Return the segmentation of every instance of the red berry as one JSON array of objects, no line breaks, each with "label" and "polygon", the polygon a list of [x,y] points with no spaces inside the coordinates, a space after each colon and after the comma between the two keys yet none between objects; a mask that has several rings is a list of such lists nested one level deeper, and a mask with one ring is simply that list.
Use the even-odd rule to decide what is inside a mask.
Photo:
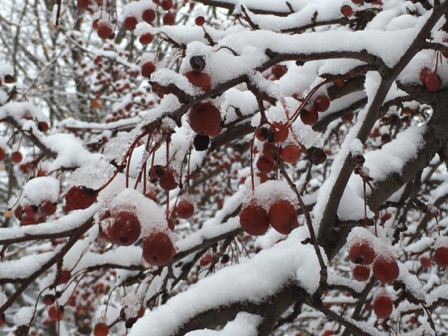
[{"label": "red berry", "polygon": [[38,125],[38,128],[41,132],[46,133],[48,131],[49,127],[48,123],[44,121],[39,121],[37,127]]},{"label": "red berry", "polygon": [[181,198],[177,205],[177,213],[180,218],[186,219],[190,218],[193,215],[194,211],[194,205],[189,198]]},{"label": "red berry", "polygon": [[143,239],[143,257],[145,261],[153,265],[158,266],[163,266],[170,262],[172,258],[176,252],[173,244],[170,238],[166,233],[162,232],[155,232]]},{"label": "red berry", "polygon": [[170,10],[173,6],[172,0],[163,0],[161,5],[164,10]]},{"label": "red berry", "polygon": [[353,277],[358,281],[365,281],[369,279],[370,275],[370,270],[368,267],[360,265],[356,265],[353,270]]},{"label": "red berry", "polygon": [[156,14],[154,10],[152,9],[146,9],[142,14],[142,18],[145,22],[150,23],[152,23],[155,19],[156,18]]},{"label": "red berry", "polygon": [[285,65],[274,65],[271,69],[271,73],[276,77],[274,78],[279,79],[287,73],[288,69]]},{"label": "red berry", "polygon": [[388,318],[391,314],[392,313],[393,305],[392,301],[390,297],[384,294],[383,294],[376,296],[373,303],[373,307],[374,311],[378,318],[384,319]]},{"label": "red berry", "polygon": [[421,69],[420,74],[419,76],[422,83],[425,83],[426,81],[426,77],[427,79],[428,74],[432,72],[428,67],[425,67]]},{"label": "red berry", "polygon": [[435,92],[439,90],[440,90],[442,83],[440,76],[436,73],[434,72],[432,72],[428,74],[424,83],[428,91]]},{"label": "red berry", "polygon": [[209,91],[211,88],[211,79],[209,75],[208,74],[194,71],[190,71],[185,73],[185,75],[191,84],[200,88],[204,91]]},{"label": "red berry", "polygon": [[212,263],[213,259],[213,256],[211,254],[207,254],[203,256],[200,260],[200,265],[203,266],[203,267],[208,265]]},{"label": "red berry", "polygon": [[203,16],[199,16],[195,18],[195,24],[198,26],[203,26],[205,22],[205,18]]},{"label": "red berry", "polygon": [[165,171],[161,177],[160,176],[159,183],[161,188],[167,191],[177,188],[178,184],[175,179],[175,171],[171,169],[169,169]]},{"label": "red berry", "polygon": [[398,265],[396,261],[393,257],[387,256],[380,256],[375,259],[373,266],[373,272],[376,277],[383,283],[388,283],[393,281],[397,279],[399,275],[399,269]]},{"label": "red berry", "polygon": [[423,268],[430,268],[431,264],[431,259],[427,256],[421,256],[420,258],[420,262]]},{"label": "red berry", "polygon": [[175,21],[175,14],[171,12],[169,12],[165,14],[163,18],[163,24],[166,25],[174,25]]},{"label": "red berry", "polygon": [[105,323],[99,323],[95,325],[93,332],[94,336],[107,336],[109,331],[109,328],[107,324]]},{"label": "red berry", "polygon": [[3,161],[4,160],[6,156],[6,152],[4,148],[0,147],[0,161]]},{"label": "red berry", "polygon": [[61,320],[64,314],[64,307],[62,306],[52,305],[54,306],[50,306],[48,310],[48,314],[51,320],[53,321],[57,321]]},{"label": "red berry", "polygon": [[290,233],[294,228],[298,227],[298,223],[296,210],[293,204],[286,200],[279,200],[272,204],[269,210],[269,219],[272,226],[275,230],[282,234],[286,235]]},{"label": "red berry", "polygon": [[11,159],[13,163],[20,163],[22,161],[23,157],[21,153],[22,152],[16,151],[11,154]]},{"label": "red berry", "polygon": [[329,108],[330,104],[330,99],[325,95],[318,95],[314,101],[314,108],[319,112],[324,112]]},{"label": "red berry", "polygon": [[85,209],[89,207],[97,201],[97,191],[93,190],[93,189],[82,186],[72,186],[69,190],[65,196],[65,199],[67,207],[72,210],[76,210]]},{"label": "red berry", "polygon": [[146,45],[146,44],[150,44],[153,40],[153,35],[150,33],[145,33],[141,35],[139,39],[140,43]]},{"label": "red berry", "polygon": [[113,30],[110,24],[106,23],[99,23],[98,26],[97,33],[100,38],[104,40],[107,39],[111,38],[111,37],[113,34]]},{"label": "red berry", "polygon": [[356,264],[365,265],[371,265],[375,258],[375,253],[373,248],[369,242],[363,241],[361,242],[353,244],[350,248],[349,255],[349,257],[350,261]]},{"label": "red berry", "polygon": [[126,17],[123,23],[124,26],[126,30],[132,31],[135,30],[137,23],[138,25],[138,21],[135,17],[131,16],[127,16],[129,17]]},{"label": "red berry", "polygon": [[133,244],[137,241],[140,236],[141,230],[141,226],[140,222],[138,218],[134,213],[127,211],[121,211],[112,215],[107,226],[106,233],[112,243],[124,246],[128,246]]},{"label": "red berry", "polygon": [[69,282],[71,278],[71,273],[70,271],[66,269],[62,269],[56,281],[57,284],[64,284]]},{"label": "red berry", "polygon": [[48,200],[45,201],[44,200],[40,206],[40,208],[42,211],[46,216],[50,216],[54,214],[55,213],[57,208],[55,203]]},{"label": "red berry", "polygon": [[216,129],[220,127],[221,119],[221,114],[219,109],[210,102],[205,102],[194,106],[190,111],[188,118],[190,126],[194,132],[203,135],[209,135],[213,134]]},{"label": "red berry", "polygon": [[17,219],[20,220],[22,219],[23,207],[20,205],[18,205],[14,210],[14,214]]},{"label": "red berry", "polygon": [[353,15],[353,10],[349,5],[345,5],[341,7],[341,12],[344,16],[349,17]]},{"label": "red berry", "polygon": [[262,235],[266,232],[269,227],[269,219],[268,214],[264,208],[254,202],[252,202],[243,206],[239,214],[240,224],[243,230],[247,233],[251,235]]},{"label": "red berry", "polygon": [[434,257],[434,261],[436,264],[437,265],[442,268],[447,268],[448,266],[448,247],[444,246],[443,247],[439,247],[435,249]]},{"label": "red berry", "polygon": [[286,125],[283,124],[278,122],[273,122],[271,126],[271,130],[274,134],[274,142],[278,143],[279,142],[283,142],[287,139],[289,132],[289,131]]},{"label": "red berry", "polygon": [[77,5],[79,9],[88,9],[88,8],[90,5],[90,0],[77,0]]},{"label": "red berry", "polygon": [[279,148],[275,145],[269,142],[265,142],[263,146],[263,148],[262,152],[264,157],[269,161],[273,162],[277,161],[277,159],[280,153],[279,150]]},{"label": "red berry", "polygon": [[281,152],[281,156],[284,162],[291,164],[295,164],[300,159],[301,153],[301,152],[298,146],[294,145],[288,145],[283,148]]},{"label": "red berry", "polygon": [[352,1],[352,3],[360,5],[358,4],[362,4],[363,0],[350,0]]},{"label": "red berry", "polygon": [[54,304],[56,300],[55,296],[51,294],[46,294],[48,295],[45,295],[42,299],[43,304],[50,306]]},{"label": "red berry", "polygon": [[154,72],[156,68],[153,62],[149,61],[143,64],[141,68],[141,72],[142,76],[146,77],[150,77],[153,72]]},{"label": "red berry", "polygon": [[318,120],[318,113],[316,109],[315,108],[314,108],[307,109],[303,109],[300,113],[300,118],[303,124],[307,125],[313,126]]},{"label": "red berry", "polygon": [[257,161],[256,165],[258,170],[263,173],[267,173],[271,172],[274,168],[274,162],[270,160],[264,156],[260,156]]}]

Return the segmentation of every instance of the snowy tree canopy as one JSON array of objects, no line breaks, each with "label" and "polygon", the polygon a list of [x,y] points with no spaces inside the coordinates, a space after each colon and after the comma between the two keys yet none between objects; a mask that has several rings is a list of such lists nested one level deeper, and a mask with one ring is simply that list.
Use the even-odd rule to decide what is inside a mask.
[{"label": "snowy tree canopy", "polygon": [[0,199],[0,335],[256,336],[347,335],[448,335],[448,171],[448,5],[445,1],[363,0],[60,0],[54,1],[22,0],[3,5],[0,11]]}]

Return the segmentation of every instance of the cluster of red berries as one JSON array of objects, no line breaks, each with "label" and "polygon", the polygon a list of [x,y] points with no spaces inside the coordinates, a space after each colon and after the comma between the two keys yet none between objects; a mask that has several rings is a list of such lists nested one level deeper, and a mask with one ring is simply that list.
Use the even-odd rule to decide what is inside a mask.
[{"label": "cluster of red berries", "polygon": [[323,94],[319,94],[314,100],[313,104],[310,106],[301,110],[300,113],[300,118],[302,122],[306,125],[310,125],[311,126],[315,124],[318,120],[319,119],[318,114],[318,112],[326,112],[330,105],[330,100],[328,96]]},{"label": "cluster of red berries", "polygon": [[53,202],[49,200],[45,200],[40,205],[26,204],[28,205],[19,204],[14,210],[14,214],[16,218],[20,221],[20,225],[23,226],[32,225],[46,222],[47,216],[53,215],[56,211],[57,207],[57,203]]},{"label": "cluster of red berries", "polygon": [[296,210],[294,204],[288,200],[280,199],[271,204],[268,211],[254,199],[251,199],[250,201],[243,205],[239,215],[241,228],[247,233],[251,235],[262,235],[266,233],[270,225],[278,232],[285,235],[289,234],[294,228],[298,227],[298,219]]}]

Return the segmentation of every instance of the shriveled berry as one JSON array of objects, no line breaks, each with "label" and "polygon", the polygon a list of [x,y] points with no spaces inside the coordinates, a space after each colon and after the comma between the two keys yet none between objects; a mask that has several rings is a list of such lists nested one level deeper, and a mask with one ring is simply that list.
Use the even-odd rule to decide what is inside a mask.
[{"label": "shriveled berry", "polygon": [[194,138],[193,144],[196,151],[203,151],[207,150],[210,143],[210,137],[207,135],[205,135],[197,134]]}]

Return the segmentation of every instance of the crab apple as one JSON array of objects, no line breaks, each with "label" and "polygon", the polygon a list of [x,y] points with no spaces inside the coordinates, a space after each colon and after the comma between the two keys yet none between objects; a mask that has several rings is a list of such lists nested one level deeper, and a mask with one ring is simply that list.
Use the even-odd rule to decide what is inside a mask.
[{"label": "crab apple", "polygon": [[269,141],[270,142],[274,142],[274,133],[269,129],[265,127],[258,127],[255,132],[255,137],[261,142]]},{"label": "crab apple", "polygon": [[431,265],[431,259],[427,256],[425,255],[420,257],[420,263],[422,267],[426,269],[430,267]]},{"label": "crab apple", "polygon": [[175,14],[171,12],[167,12],[163,17],[163,24],[166,25],[174,25],[175,23]]},{"label": "crab apple", "polygon": [[51,320],[56,322],[57,321],[61,320],[64,314],[64,308],[63,306],[51,305],[48,310],[48,314]]},{"label": "crab apple", "polygon": [[103,40],[108,39],[113,35],[113,31],[112,26],[108,23],[107,23],[101,22],[103,23],[98,23],[98,27],[97,32],[98,36]]},{"label": "crab apple", "polygon": [[394,257],[388,256],[378,256],[375,260],[373,264],[373,272],[376,277],[383,283],[387,283],[395,281],[399,275],[399,267]]},{"label": "crab apple", "polygon": [[205,18],[203,16],[199,16],[195,18],[195,24],[198,26],[203,26],[205,23]]},{"label": "crab apple", "polygon": [[384,319],[388,318],[391,314],[393,309],[393,304],[392,300],[388,295],[384,294],[379,294],[381,295],[376,296],[373,302],[373,306],[374,312],[378,318]]},{"label": "crab apple", "polygon": [[164,10],[170,10],[173,6],[173,4],[172,0],[163,0],[161,5]]},{"label": "crab apple", "polygon": [[39,131],[44,132],[42,133],[46,133],[48,131],[49,127],[48,123],[44,121],[40,121],[37,126],[38,126]]},{"label": "crab apple", "polygon": [[318,95],[314,101],[314,108],[319,112],[324,112],[329,108],[330,104],[330,100],[328,96],[321,94],[323,95]]},{"label": "crab apple", "polygon": [[274,65],[271,69],[271,73],[278,79],[279,79],[287,73],[288,69],[285,65]]},{"label": "crab apple", "polygon": [[198,104],[191,108],[188,118],[190,126],[194,132],[203,135],[209,135],[213,133],[216,129],[220,127],[221,119],[221,114],[219,109],[210,102],[207,102]]},{"label": "crab apple", "polygon": [[49,216],[53,215],[56,211],[57,208],[56,203],[52,202],[48,200],[44,200],[40,205],[40,208],[43,213],[47,216]]},{"label": "crab apple", "polygon": [[269,217],[267,211],[263,207],[259,205],[254,202],[251,202],[243,206],[239,214],[240,224],[243,230],[248,234],[257,236],[265,234],[269,226]]},{"label": "crab apple", "polygon": [[352,272],[353,276],[356,280],[361,282],[364,281],[368,280],[370,276],[370,268],[362,265],[356,265],[353,270]]},{"label": "crab apple", "polygon": [[428,67],[423,67],[420,72],[419,77],[421,82],[424,83],[425,83],[427,77],[429,73],[433,73],[432,72]]},{"label": "crab apple", "polygon": [[77,7],[80,9],[88,9],[90,5],[90,0],[77,0]]},{"label": "crab apple", "polygon": [[207,92],[211,89],[211,79],[209,75],[208,74],[195,71],[190,71],[185,73],[185,75],[190,83],[194,86],[196,86]]},{"label": "crab apple", "polygon": [[448,266],[448,246],[442,246],[435,249],[434,257],[434,261],[436,264],[437,265],[442,268],[447,268]]},{"label": "crab apple", "polygon": [[271,130],[274,134],[274,142],[278,143],[283,142],[287,139],[289,132],[289,131],[287,126],[281,123],[277,122],[273,122],[271,126]]},{"label": "crab apple", "polygon": [[109,328],[107,324],[105,323],[97,323],[94,328],[93,331],[94,336],[107,336],[109,332]]},{"label": "crab apple", "polygon": [[154,37],[153,34],[149,33],[143,33],[139,38],[139,42],[144,45],[150,44],[153,40]]},{"label": "crab apple", "polygon": [[50,306],[54,304],[56,300],[56,299],[55,295],[51,294],[47,294],[43,296],[42,303],[48,306]]},{"label": "crab apple", "polygon": [[278,200],[272,204],[269,210],[269,219],[272,226],[275,230],[282,234],[286,235],[290,233],[294,228],[298,227],[298,223],[296,210],[293,204],[286,200]]},{"label": "crab apple", "polygon": [[349,255],[350,262],[361,265],[369,265],[373,263],[376,255],[374,250],[372,246],[369,242],[365,241],[364,241],[353,244],[350,248]]},{"label": "crab apple", "polygon": [[193,215],[194,211],[194,204],[189,198],[185,197],[181,198],[177,205],[177,213],[180,218],[187,219],[191,217]]},{"label": "crab apple", "polygon": [[22,152],[16,151],[11,154],[11,159],[13,163],[20,163],[22,161],[23,157],[21,153]]},{"label": "crab apple", "polygon": [[436,73],[435,72],[431,72],[429,73],[428,73],[424,82],[426,89],[431,92],[436,92],[440,90],[442,83],[440,76]]},{"label": "crab apple", "polygon": [[344,16],[349,17],[353,15],[353,11],[352,7],[348,5],[345,5],[341,7],[341,12]]},{"label": "crab apple", "polygon": [[168,234],[159,231],[151,233],[149,236],[143,238],[143,257],[145,261],[153,265],[158,266],[163,266],[170,262],[176,251],[172,241]]},{"label": "crab apple", "polygon": [[141,68],[141,72],[142,76],[147,77],[149,78],[151,75],[156,69],[156,67],[153,62],[149,61],[143,64]]},{"label": "crab apple", "polygon": [[56,281],[56,284],[64,284],[69,282],[71,278],[71,273],[70,271],[66,269],[62,269]]},{"label": "crab apple", "polygon": [[141,225],[139,220],[137,216],[133,213],[129,211],[122,210],[123,211],[113,214],[109,223],[106,229],[106,234],[109,238],[111,242],[118,245],[127,246],[134,244],[140,236],[141,232]]},{"label": "crab apple", "polygon": [[272,162],[276,161],[278,157],[280,154],[279,148],[273,144],[269,142],[265,142],[263,146],[263,150],[262,151],[263,155],[267,160]]},{"label": "crab apple", "polygon": [[4,148],[0,147],[0,161],[3,161],[4,160],[6,156],[6,152]]},{"label": "crab apple", "polygon": [[127,16],[123,22],[123,26],[124,26],[126,30],[132,31],[135,30],[137,23],[138,25],[138,20],[133,16]]},{"label": "crab apple", "polygon": [[151,23],[155,20],[156,16],[156,12],[152,9],[147,9],[143,11],[142,16],[143,21],[150,24]]},{"label": "crab apple", "polygon": [[178,184],[175,179],[175,171],[171,169],[167,169],[159,179],[159,183],[161,188],[167,191],[177,188]]},{"label": "crab apple", "polygon": [[259,171],[263,173],[267,173],[271,172],[274,168],[274,162],[271,160],[270,160],[264,156],[260,156],[257,161],[256,166]]},{"label": "crab apple", "polygon": [[300,159],[301,153],[301,152],[298,146],[294,145],[291,144],[284,147],[281,151],[281,156],[284,162],[291,164],[295,164]]},{"label": "crab apple", "polygon": [[311,108],[309,109],[302,109],[300,113],[300,118],[303,124],[312,126],[313,125],[318,121],[318,113],[316,109],[315,108]]},{"label": "crab apple", "polygon": [[78,210],[85,209],[89,207],[97,201],[97,196],[98,194],[96,190],[82,186],[75,185],[71,187],[65,196],[65,199],[67,207],[72,210]]}]

